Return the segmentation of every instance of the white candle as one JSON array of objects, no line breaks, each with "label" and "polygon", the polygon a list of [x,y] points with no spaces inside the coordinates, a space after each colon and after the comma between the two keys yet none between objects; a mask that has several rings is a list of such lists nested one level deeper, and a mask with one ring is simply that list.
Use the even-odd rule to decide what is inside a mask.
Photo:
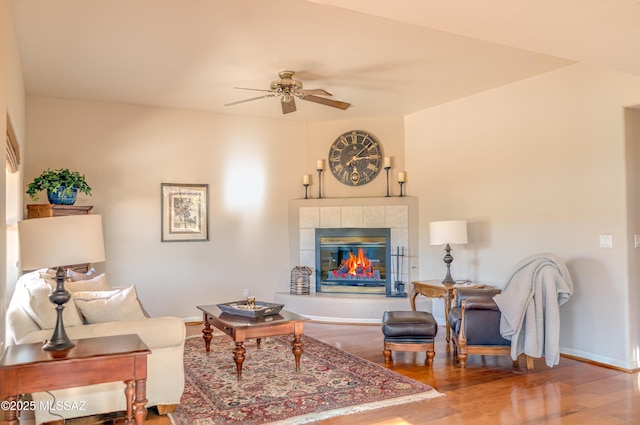
[{"label": "white candle", "polygon": [[303,175],[303,185],[309,185],[310,183],[310,177],[307,173],[306,175]]},{"label": "white candle", "polygon": [[401,183],[405,182],[405,172],[399,172],[398,175],[398,182]]},{"label": "white candle", "polygon": [[389,157],[384,157],[384,167],[382,168],[390,168],[391,166],[391,158]]},{"label": "white candle", "polygon": [[323,159],[319,159],[318,161],[317,159],[317,170],[323,170],[324,168],[324,163]]}]

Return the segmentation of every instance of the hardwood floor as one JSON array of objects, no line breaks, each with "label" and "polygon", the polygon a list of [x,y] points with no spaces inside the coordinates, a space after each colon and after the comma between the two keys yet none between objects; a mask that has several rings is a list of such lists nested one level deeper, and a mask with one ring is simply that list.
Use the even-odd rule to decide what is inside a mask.
[{"label": "hardwood floor", "polygon": [[[463,424],[486,425],[588,424],[627,425],[640,423],[640,373],[627,373],[561,357],[560,364],[552,368],[546,366],[543,359],[535,359],[535,370],[527,372],[524,358],[514,365],[508,356],[469,356],[466,369],[459,368],[444,339],[444,333],[441,328],[436,340],[436,354],[433,367],[424,366],[425,353],[394,352],[392,369],[402,374],[430,385],[446,396],[438,398],[338,417],[317,422],[322,425],[423,425]],[[328,343],[367,360],[383,365],[382,336],[379,325],[361,325],[327,324],[310,322],[305,325],[305,334]],[[123,420],[110,418],[86,418],[66,422],[70,425],[120,424]],[[152,414],[146,422],[152,425],[170,425],[169,419]],[[200,335],[202,325],[187,325],[187,335]],[[33,418],[23,417],[23,424],[33,425]]]}]

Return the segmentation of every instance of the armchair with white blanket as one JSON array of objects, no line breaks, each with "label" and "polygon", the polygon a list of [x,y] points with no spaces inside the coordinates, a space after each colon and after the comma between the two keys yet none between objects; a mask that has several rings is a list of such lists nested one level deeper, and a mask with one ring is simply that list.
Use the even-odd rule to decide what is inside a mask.
[{"label": "armchair with white blanket", "polygon": [[506,285],[500,294],[495,295],[494,299],[501,313],[500,332],[503,338],[511,341],[511,357],[515,360],[521,354],[536,358],[544,357],[547,365],[551,367],[559,363],[560,314],[559,307],[567,301],[573,293],[573,284],[568,269],[560,257],[550,252],[528,256],[515,266],[506,281]]}]

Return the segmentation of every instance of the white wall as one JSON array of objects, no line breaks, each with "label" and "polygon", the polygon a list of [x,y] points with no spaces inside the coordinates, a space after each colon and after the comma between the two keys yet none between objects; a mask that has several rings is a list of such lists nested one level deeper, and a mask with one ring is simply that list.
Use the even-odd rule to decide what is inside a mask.
[{"label": "white wall", "polygon": [[[640,77],[581,65],[575,65],[433,108],[406,117],[406,167],[417,183],[414,195],[420,198],[421,250],[420,270],[423,278],[437,278],[443,274],[441,247],[428,247],[428,222],[436,220],[465,219],[470,221],[469,245],[454,247],[452,273],[456,279],[467,278],[501,286],[510,269],[523,257],[545,251],[554,252],[565,259],[574,279],[575,292],[571,300],[561,308],[561,346],[563,352],[622,367],[639,367],[629,355],[630,334],[638,334],[638,322],[630,322],[629,297],[631,283],[628,270],[628,242],[634,229],[627,229],[624,107],[640,102]],[[600,249],[598,243],[600,234],[613,234],[613,249]]]},{"label": "white wall", "polygon": [[[95,205],[94,212],[103,215],[107,260],[105,264],[108,278],[113,285],[135,284],[145,306],[152,315],[173,315],[187,318],[200,316],[196,306],[242,299],[244,287],[261,299],[269,302],[276,291],[288,290],[289,281],[288,256],[288,200],[300,196],[301,178],[304,168],[304,124],[294,122],[251,119],[200,112],[28,97],[28,155],[25,182],[29,182],[47,167],[66,167],[83,172],[93,189],[93,197],[80,196],[78,204]],[[162,182],[209,184],[209,242],[160,242],[160,186]]]}]

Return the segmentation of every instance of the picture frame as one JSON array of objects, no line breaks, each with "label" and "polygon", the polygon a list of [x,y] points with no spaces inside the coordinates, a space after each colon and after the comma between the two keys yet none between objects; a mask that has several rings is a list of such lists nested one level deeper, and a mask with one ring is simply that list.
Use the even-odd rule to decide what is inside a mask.
[{"label": "picture frame", "polygon": [[208,184],[193,184],[161,183],[161,242],[209,241],[208,227]]}]

